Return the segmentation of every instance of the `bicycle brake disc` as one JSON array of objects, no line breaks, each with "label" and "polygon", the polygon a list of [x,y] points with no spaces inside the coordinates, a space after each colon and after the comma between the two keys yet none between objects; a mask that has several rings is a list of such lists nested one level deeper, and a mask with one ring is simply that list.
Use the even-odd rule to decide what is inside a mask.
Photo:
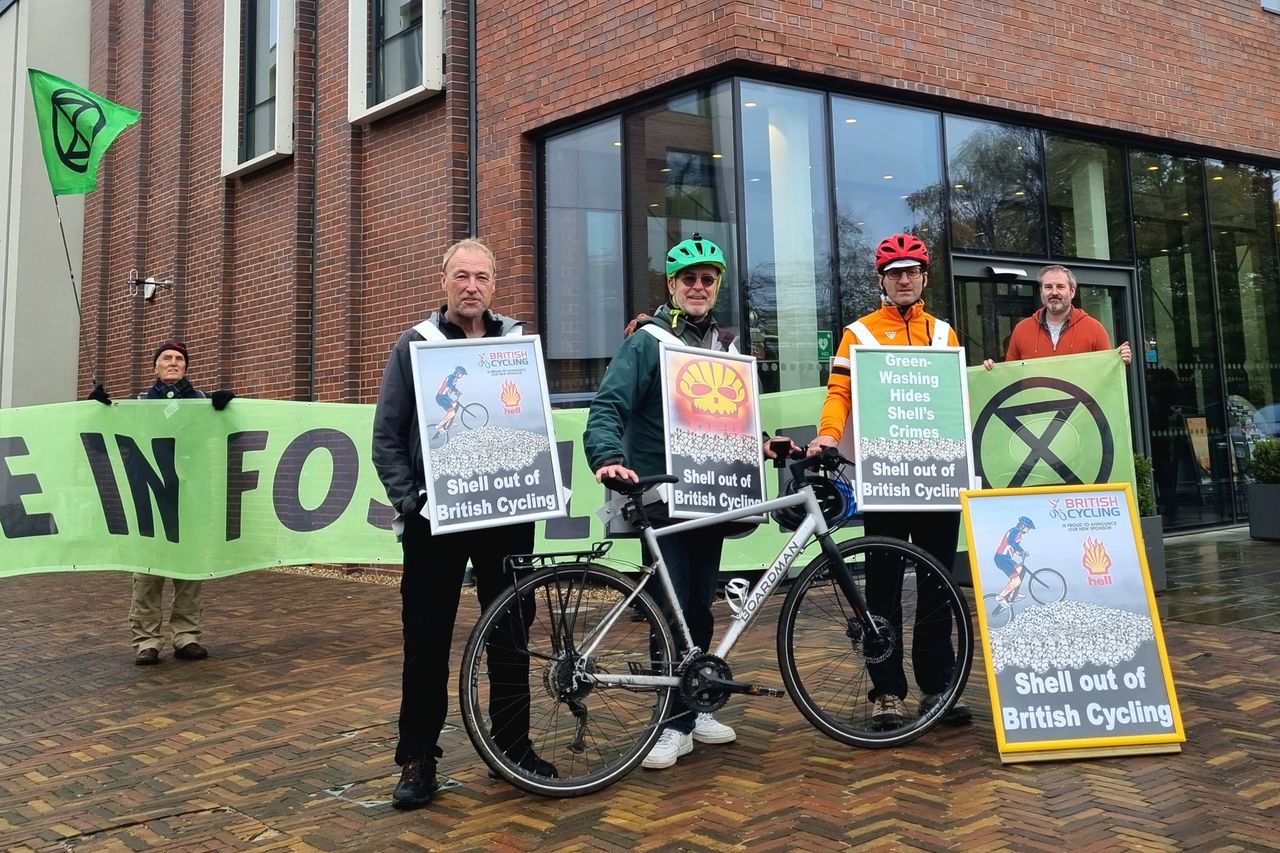
[{"label": "bicycle brake disc", "polygon": [[867,663],[874,664],[883,662],[892,654],[898,642],[896,633],[888,621],[882,616],[872,614],[871,618],[879,632],[878,636],[865,632],[862,625],[855,617],[849,619],[846,635],[852,640],[855,650],[860,648]]},{"label": "bicycle brake disc", "polygon": [[716,711],[725,705],[728,700],[729,694],[727,690],[716,685],[718,680],[732,680],[732,673],[727,663],[717,656],[710,654],[704,654],[693,657],[681,676],[680,691],[686,705],[698,713],[708,713]]}]

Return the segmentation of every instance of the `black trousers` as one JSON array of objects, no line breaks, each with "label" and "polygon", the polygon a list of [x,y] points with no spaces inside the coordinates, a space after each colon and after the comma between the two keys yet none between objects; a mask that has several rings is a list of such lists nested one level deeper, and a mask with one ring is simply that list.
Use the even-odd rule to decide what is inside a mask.
[{"label": "black trousers", "polygon": [[[917,573],[917,597],[912,649],[912,664],[917,684],[924,695],[942,692],[951,677],[956,658],[951,639],[953,618],[941,585],[932,573]],[[865,535],[888,536],[910,541],[933,556],[950,572],[955,562],[960,520],[960,512],[867,512],[864,518]],[[903,568],[901,560],[880,558],[869,561],[866,588],[867,603],[872,614],[885,617],[900,637],[903,617],[901,603]],[[901,647],[899,643],[890,657],[878,664],[868,664],[874,686],[869,695],[870,700],[887,693],[905,699],[909,691]]]},{"label": "black trousers", "polygon": [[[398,742],[395,759],[398,765],[411,758],[442,756],[438,741],[448,710],[449,663],[454,627],[466,565],[471,560],[480,605],[486,608],[513,580],[502,569],[506,555],[531,553],[534,539],[534,523],[525,523],[432,536],[429,522],[417,515],[407,519],[402,542],[405,563],[401,584],[404,656]],[[509,638],[488,648],[491,689],[490,714],[496,739],[505,751],[522,753],[528,746],[529,706],[528,659],[518,653],[527,640],[527,633],[513,625],[508,627]]]}]

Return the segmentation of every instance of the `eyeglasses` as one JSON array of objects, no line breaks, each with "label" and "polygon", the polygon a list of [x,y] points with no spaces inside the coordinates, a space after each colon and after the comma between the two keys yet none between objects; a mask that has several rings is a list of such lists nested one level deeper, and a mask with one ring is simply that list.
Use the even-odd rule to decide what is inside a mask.
[{"label": "eyeglasses", "polygon": [[679,276],[678,281],[687,288],[691,288],[700,283],[705,289],[712,289],[718,283],[719,277],[708,273],[699,274],[687,273]]},{"label": "eyeglasses", "polygon": [[883,273],[885,278],[891,280],[899,280],[906,279],[912,282],[917,282],[921,280],[923,276],[923,271],[918,267],[911,267],[902,269],[889,270]]}]

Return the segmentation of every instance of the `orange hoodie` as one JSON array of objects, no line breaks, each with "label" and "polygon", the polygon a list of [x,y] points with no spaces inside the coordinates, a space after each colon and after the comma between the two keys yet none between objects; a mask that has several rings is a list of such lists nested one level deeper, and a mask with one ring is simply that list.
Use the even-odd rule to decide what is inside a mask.
[{"label": "orange hoodie", "polygon": [[1101,323],[1080,308],[1072,307],[1062,330],[1056,348],[1044,320],[1045,309],[1041,308],[1031,316],[1020,321],[1015,327],[1011,335],[1005,361],[1010,361],[1106,350],[1111,348],[1110,338]]},{"label": "orange hoodie", "polygon": [[[888,305],[859,319],[880,343],[886,346],[930,346],[938,319],[925,311],[923,301],[918,301],[903,312],[895,305]],[[850,348],[858,342],[851,328],[845,327],[836,355],[832,357],[827,396],[822,409],[818,432],[839,441],[848,422],[852,407],[851,365]],[[953,327],[948,335],[948,346],[959,346],[958,338]]]}]

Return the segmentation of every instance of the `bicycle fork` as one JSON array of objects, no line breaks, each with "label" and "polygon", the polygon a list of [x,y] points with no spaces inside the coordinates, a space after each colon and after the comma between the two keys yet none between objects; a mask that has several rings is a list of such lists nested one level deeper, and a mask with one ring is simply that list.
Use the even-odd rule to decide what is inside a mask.
[{"label": "bicycle fork", "polygon": [[843,557],[833,539],[830,530],[816,534],[822,551],[832,565],[832,570],[836,582],[853,612],[854,618],[863,629],[864,645],[869,640],[879,643],[885,639],[881,628],[871,616],[867,602],[858,588],[843,561]]}]

